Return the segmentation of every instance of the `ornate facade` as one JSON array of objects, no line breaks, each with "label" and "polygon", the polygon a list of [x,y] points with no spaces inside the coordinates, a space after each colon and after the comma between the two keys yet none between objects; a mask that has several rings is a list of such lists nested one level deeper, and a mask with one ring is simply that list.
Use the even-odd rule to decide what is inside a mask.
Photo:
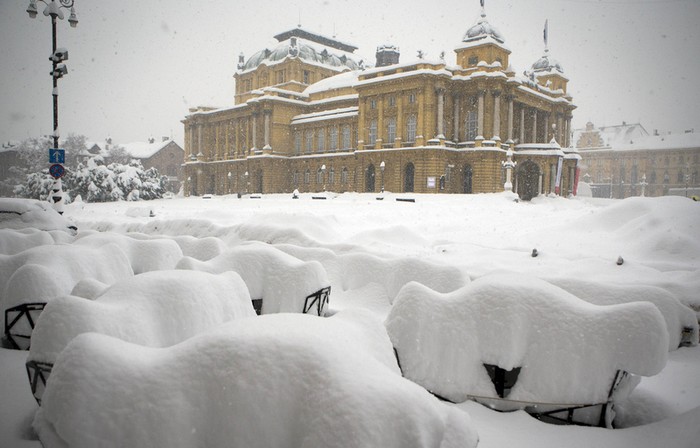
[{"label": "ornate facade", "polygon": [[195,108],[185,119],[185,194],[269,193],[330,191],[448,193],[502,192],[507,179],[504,164],[510,151],[516,164],[513,188],[524,200],[543,193],[569,194],[575,191],[578,154],[569,145],[571,115],[575,107],[567,91],[568,79],[548,51],[523,75],[517,75],[509,65],[510,52],[501,33],[487,21],[484,11],[456,48],[456,65],[422,59],[400,64],[396,46],[378,47],[376,68],[366,68],[355,54],[356,47],[297,28],[275,36],[279,43],[275,48],[260,51],[247,59],[241,54],[235,80],[234,106],[223,109]]}]

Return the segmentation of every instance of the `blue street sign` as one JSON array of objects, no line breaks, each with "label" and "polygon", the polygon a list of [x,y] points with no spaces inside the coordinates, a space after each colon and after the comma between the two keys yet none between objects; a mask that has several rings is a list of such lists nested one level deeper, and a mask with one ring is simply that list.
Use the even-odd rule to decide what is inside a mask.
[{"label": "blue street sign", "polygon": [[62,165],[58,164],[54,164],[50,166],[49,171],[50,175],[56,179],[60,178],[64,175],[65,169]]},{"label": "blue street sign", "polygon": [[65,149],[51,148],[49,150],[49,163],[56,164],[61,164],[65,163]]}]

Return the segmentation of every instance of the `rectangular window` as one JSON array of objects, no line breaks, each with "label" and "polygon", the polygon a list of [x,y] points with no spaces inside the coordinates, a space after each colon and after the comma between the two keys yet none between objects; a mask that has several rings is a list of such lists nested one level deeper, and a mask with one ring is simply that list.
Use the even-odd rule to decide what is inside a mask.
[{"label": "rectangular window", "polygon": [[376,109],[377,107],[377,101],[375,99],[371,99],[370,102],[370,109]]},{"label": "rectangular window", "polygon": [[320,152],[324,152],[325,150],[325,129],[319,129],[317,135],[317,151]]},{"label": "rectangular window", "polygon": [[416,129],[417,119],[415,113],[408,116],[406,124],[406,142],[415,142],[416,136]]},{"label": "rectangular window", "polygon": [[295,154],[301,154],[301,145],[302,139],[301,132],[296,131],[298,132],[295,132],[295,138],[294,142]]},{"label": "rectangular window", "polygon": [[313,148],[313,139],[314,135],[312,130],[307,130],[305,135],[306,139],[306,143],[305,148],[306,152],[308,153],[312,152]]},{"label": "rectangular window", "polygon": [[388,119],[387,124],[387,143],[393,144],[396,137],[396,117],[392,117]]},{"label": "rectangular window", "polygon": [[396,97],[394,96],[390,96],[388,101],[389,105],[389,107],[395,107],[396,105]]},{"label": "rectangular window", "polygon": [[477,120],[477,111],[468,111],[465,120],[465,141],[474,141],[477,136],[478,127]]},{"label": "rectangular window", "polygon": [[303,73],[303,83],[306,84],[310,84],[310,78],[311,80],[310,72],[306,70],[304,70]]},{"label": "rectangular window", "polygon": [[343,126],[342,131],[342,149],[350,149],[351,145],[351,130],[350,125],[347,125],[347,124]]},{"label": "rectangular window", "polygon": [[280,84],[285,82],[286,80],[285,70],[280,70],[276,71],[276,76],[277,84]]},{"label": "rectangular window", "polygon": [[370,122],[369,129],[368,143],[371,145],[375,144],[377,139],[377,120],[373,118]]},{"label": "rectangular window", "polygon": [[336,126],[331,126],[330,130],[329,131],[329,137],[330,151],[334,151],[338,149],[338,127]]},{"label": "rectangular window", "polygon": [[411,104],[416,103],[416,94],[414,93],[410,93],[408,96],[408,102]]}]

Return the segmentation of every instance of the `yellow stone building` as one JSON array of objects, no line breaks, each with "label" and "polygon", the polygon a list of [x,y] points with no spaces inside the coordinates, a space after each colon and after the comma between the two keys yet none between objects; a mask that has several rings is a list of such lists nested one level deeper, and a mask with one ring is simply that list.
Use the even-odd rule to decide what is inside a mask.
[{"label": "yellow stone building", "polygon": [[[570,145],[570,127],[573,105],[562,68],[547,52],[523,75],[517,75],[509,65],[510,52],[501,33],[487,21],[484,11],[455,48],[456,66],[447,66],[444,60],[431,61],[422,59],[400,64],[398,48],[388,45],[377,47],[375,67],[366,67],[351,45],[297,28],[277,35],[277,47],[259,51],[247,59],[241,54],[235,78],[234,106],[218,109],[202,107],[191,110],[183,121],[185,129],[185,193],[189,195],[241,193],[277,193],[329,191],[447,193],[497,192],[512,188],[524,199],[547,193],[571,194],[575,189],[578,154]],[[503,164],[510,158],[516,163],[510,184]]]}]

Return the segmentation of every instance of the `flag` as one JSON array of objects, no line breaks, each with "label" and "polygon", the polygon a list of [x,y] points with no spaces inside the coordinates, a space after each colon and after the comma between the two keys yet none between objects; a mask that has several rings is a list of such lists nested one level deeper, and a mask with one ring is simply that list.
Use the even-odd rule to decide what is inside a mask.
[{"label": "flag", "polygon": [[[545,22],[543,34],[544,42],[546,48],[548,44],[548,18]],[[483,3],[483,0],[482,1]]]}]

